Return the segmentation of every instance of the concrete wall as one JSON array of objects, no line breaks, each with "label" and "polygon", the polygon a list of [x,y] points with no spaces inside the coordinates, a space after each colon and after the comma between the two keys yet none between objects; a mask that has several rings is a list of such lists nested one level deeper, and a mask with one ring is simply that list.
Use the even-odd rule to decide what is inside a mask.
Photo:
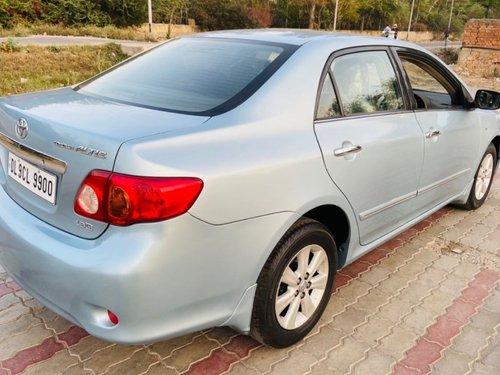
[{"label": "concrete wall", "polygon": [[[171,35],[172,38],[184,35],[195,33],[199,31],[197,26],[193,25],[180,25],[172,24]],[[168,28],[168,24],[160,24],[156,23],[152,25],[152,35],[154,39],[160,40],[164,40],[166,37]],[[149,24],[143,24],[140,29],[147,33],[149,30]]]},{"label": "concrete wall", "polygon": [[[412,42],[424,42],[439,39],[443,39],[443,35],[438,33],[426,32],[410,32],[409,37],[407,31],[400,30],[397,38],[411,41]],[[200,31],[196,25],[174,25],[172,27],[172,37],[180,36],[195,33]],[[154,38],[160,40],[166,39],[168,24],[155,24],[152,25],[152,33]],[[339,33],[374,36],[380,36],[383,31],[369,31],[349,30],[338,30]],[[147,33],[149,30],[149,24],[143,24],[140,29]]]}]

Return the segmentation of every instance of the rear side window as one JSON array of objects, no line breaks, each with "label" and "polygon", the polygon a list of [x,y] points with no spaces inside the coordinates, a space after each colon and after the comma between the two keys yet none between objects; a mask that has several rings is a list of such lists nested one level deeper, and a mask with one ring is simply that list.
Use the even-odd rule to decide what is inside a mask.
[{"label": "rear side window", "polygon": [[209,38],[184,38],[167,43],[102,75],[91,81],[83,84],[77,89],[83,92],[132,104],[183,113],[209,115],[223,112],[237,105],[254,93],[295,50],[294,46],[249,41]]},{"label": "rear side window", "polygon": [[359,52],[340,56],[334,59],[330,68],[330,71],[334,79],[344,115],[401,110],[404,108],[404,104],[402,95],[395,71],[388,55],[385,51],[369,51],[367,52]]}]

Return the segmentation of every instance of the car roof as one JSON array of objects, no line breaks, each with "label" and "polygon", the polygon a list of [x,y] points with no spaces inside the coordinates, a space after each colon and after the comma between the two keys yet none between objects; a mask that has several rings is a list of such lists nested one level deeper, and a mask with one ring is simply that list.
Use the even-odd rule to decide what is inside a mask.
[{"label": "car roof", "polygon": [[375,37],[324,31],[320,31],[299,29],[247,29],[243,30],[233,30],[209,32],[194,34],[194,37],[221,38],[249,40],[276,43],[289,44],[299,46],[309,43],[315,44],[334,43],[344,46],[383,45],[389,45],[410,47],[420,49],[418,46],[398,39],[391,38]]}]

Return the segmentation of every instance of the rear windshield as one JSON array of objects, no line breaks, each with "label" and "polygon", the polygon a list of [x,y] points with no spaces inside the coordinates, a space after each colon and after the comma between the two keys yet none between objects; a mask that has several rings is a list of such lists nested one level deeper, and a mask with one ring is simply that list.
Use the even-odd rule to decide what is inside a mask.
[{"label": "rear windshield", "polygon": [[84,83],[77,88],[81,92],[135,105],[182,113],[212,115],[229,110],[244,101],[258,89],[284,62],[292,54],[296,47],[288,45],[240,40],[208,38],[184,38],[166,43],[103,74],[90,81]]}]

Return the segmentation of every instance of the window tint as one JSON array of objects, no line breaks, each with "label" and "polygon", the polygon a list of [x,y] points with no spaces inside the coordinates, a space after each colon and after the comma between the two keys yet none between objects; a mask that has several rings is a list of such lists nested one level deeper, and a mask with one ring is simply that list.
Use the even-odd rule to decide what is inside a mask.
[{"label": "window tint", "polygon": [[320,96],[317,113],[317,118],[319,119],[333,117],[340,115],[339,105],[337,99],[331,79],[329,75],[327,75],[323,84],[322,90]]},{"label": "window tint", "polygon": [[167,43],[81,86],[80,91],[133,104],[186,113],[204,113],[220,106],[246,91],[246,98],[281,65],[292,52],[293,48],[287,45],[281,45],[224,39],[194,38],[184,38]]},{"label": "window tint", "polygon": [[453,95],[449,93],[452,88],[450,84],[450,89],[448,89],[440,82],[446,82],[445,78],[441,76],[433,69],[422,62],[404,59],[404,56],[402,59],[402,63],[411,85],[418,108],[425,108],[432,109],[447,108],[453,105]]},{"label": "window tint", "polygon": [[369,51],[340,56],[333,61],[331,68],[335,82],[337,86],[343,110],[346,115],[360,113],[366,113],[382,111],[391,111],[403,109],[404,103],[395,72],[388,55],[385,51]]}]

